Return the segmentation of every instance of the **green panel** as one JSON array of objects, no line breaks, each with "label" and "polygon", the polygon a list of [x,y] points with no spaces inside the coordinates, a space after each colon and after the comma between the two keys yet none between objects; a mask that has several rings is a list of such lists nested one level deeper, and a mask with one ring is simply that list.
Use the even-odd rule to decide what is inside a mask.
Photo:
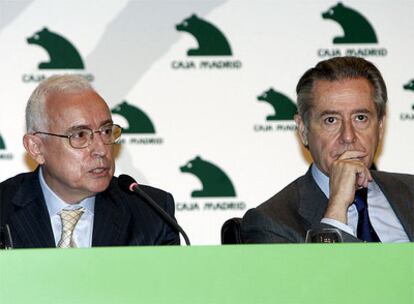
[{"label": "green panel", "polygon": [[140,247],[77,249],[48,249],[0,251],[0,293],[1,303],[179,303],[348,303],[414,303],[414,244],[308,244],[304,245],[250,245],[228,246],[162,247]]}]

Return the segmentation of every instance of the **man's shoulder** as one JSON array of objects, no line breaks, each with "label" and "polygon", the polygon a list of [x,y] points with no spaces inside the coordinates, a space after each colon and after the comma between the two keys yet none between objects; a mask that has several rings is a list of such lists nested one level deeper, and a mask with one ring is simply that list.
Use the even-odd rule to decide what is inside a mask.
[{"label": "man's shoulder", "polygon": [[308,173],[302,176],[301,176],[295,180],[290,183],[270,198],[258,206],[257,209],[265,211],[271,209],[282,209],[286,210],[286,208],[290,209],[298,207],[300,192],[303,187],[307,187],[313,181],[311,175]]},{"label": "man's shoulder", "polygon": [[375,171],[374,169],[373,174],[382,176],[386,176],[403,179],[413,179],[414,177],[414,175],[406,173],[391,172],[385,171]]},{"label": "man's shoulder", "polygon": [[12,207],[12,202],[18,205],[23,206],[27,202],[34,198],[39,194],[39,190],[40,186],[38,185],[37,178],[35,172],[28,172],[26,173],[21,173],[13,177],[7,179],[0,183],[0,204],[2,209],[0,213],[7,213],[10,211],[5,211]]},{"label": "man's shoulder", "polygon": [[392,185],[396,184],[401,183],[407,184],[409,187],[414,188],[414,175],[404,173],[400,173],[381,171],[372,171],[371,173],[376,181],[382,184],[388,185]]},{"label": "man's shoulder", "polygon": [[297,242],[303,241],[305,230],[305,222],[302,212],[307,210],[303,210],[304,201],[305,197],[313,194],[315,187],[318,187],[314,181],[310,172],[306,173],[289,184],[269,199],[255,208],[248,210],[243,217],[241,226],[243,242],[248,243],[274,243]]},{"label": "man's shoulder", "polygon": [[[134,244],[156,245],[175,244],[179,244],[179,239],[178,234],[174,229],[170,227],[160,214],[147,202],[145,198],[138,193],[134,193],[126,189],[123,189],[119,186],[117,177],[113,177],[108,188],[96,197],[100,199],[103,195],[107,199],[111,200],[128,214],[131,220],[132,242]],[[161,189],[145,185],[140,185],[141,190],[154,200],[156,204],[173,217],[175,208],[173,198],[171,194]]]},{"label": "man's shoulder", "polygon": [[147,185],[140,185],[141,189],[145,192],[151,196],[153,195],[156,196],[160,196],[165,197],[171,195],[170,193],[162,189]]},{"label": "man's shoulder", "polygon": [[0,189],[2,189],[6,190],[20,187],[20,186],[26,182],[33,182],[35,176],[35,172],[28,172],[24,173],[21,173],[9,178],[5,180],[0,183]]}]

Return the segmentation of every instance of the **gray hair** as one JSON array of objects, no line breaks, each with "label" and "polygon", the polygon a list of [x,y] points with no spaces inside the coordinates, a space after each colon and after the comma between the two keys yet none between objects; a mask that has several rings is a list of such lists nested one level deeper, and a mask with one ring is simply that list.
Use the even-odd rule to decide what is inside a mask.
[{"label": "gray hair", "polygon": [[41,82],[32,93],[26,105],[26,129],[28,133],[36,131],[46,131],[47,125],[48,124],[47,117],[45,112],[46,108],[46,101],[49,94],[60,92],[75,92],[94,91],[94,89],[86,78],[80,75],[71,75],[68,74],[64,75],[55,75],[48,78]]},{"label": "gray hair", "polygon": [[386,113],[387,91],[385,83],[379,70],[370,62],[362,58],[356,57],[335,57],[327,60],[321,61],[314,67],[305,72],[299,81],[296,88],[298,113],[302,118],[307,130],[309,126],[310,112],[313,105],[313,91],[315,82],[319,80],[338,81],[348,79],[364,78],[370,83],[374,91],[374,96],[373,96],[378,118],[380,121]]}]

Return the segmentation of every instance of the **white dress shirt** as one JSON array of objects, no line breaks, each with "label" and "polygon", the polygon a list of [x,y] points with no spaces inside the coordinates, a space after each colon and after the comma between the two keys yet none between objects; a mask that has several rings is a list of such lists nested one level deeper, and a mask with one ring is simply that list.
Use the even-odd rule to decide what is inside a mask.
[{"label": "white dress shirt", "polygon": [[42,168],[39,169],[39,178],[42,191],[44,196],[51,221],[55,242],[56,246],[61,238],[62,230],[62,225],[61,218],[59,214],[62,209],[70,210],[84,207],[85,211],[80,218],[73,232],[73,238],[77,247],[92,247],[92,238],[94,215],[95,196],[86,198],[77,204],[68,204],[59,198],[57,194],[53,192],[47,184],[43,177]]},{"label": "white dress shirt", "polygon": [[[382,243],[388,243],[409,242],[409,239],[391,206],[375,181],[373,181],[368,184],[368,197],[367,202],[370,221]],[[346,224],[336,220],[328,218],[323,218],[320,222],[333,226],[350,234],[356,237],[356,233],[358,221],[358,212],[355,205],[351,204],[347,211],[348,223]],[[315,164],[312,164],[311,171],[313,177],[319,187],[329,199],[329,177],[320,171]]]}]

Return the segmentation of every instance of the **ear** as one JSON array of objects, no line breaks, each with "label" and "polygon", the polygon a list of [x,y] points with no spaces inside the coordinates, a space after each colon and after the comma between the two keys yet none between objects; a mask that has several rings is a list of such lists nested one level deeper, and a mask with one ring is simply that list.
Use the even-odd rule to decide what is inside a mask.
[{"label": "ear", "polygon": [[25,134],[23,138],[23,144],[27,152],[33,160],[37,162],[40,165],[44,164],[45,161],[42,150],[43,143],[41,139],[38,136],[30,134]]},{"label": "ear", "polygon": [[294,118],[297,128],[298,133],[302,143],[305,147],[308,147],[307,130],[303,120],[301,116],[297,114],[294,117]]},{"label": "ear", "polygon": [[385,130],[385,125],[386,117],[385,113],[381,119],[380,119],[378,123],[379,135],[379,140],[380,142],[383,138],[383,137]]}]

